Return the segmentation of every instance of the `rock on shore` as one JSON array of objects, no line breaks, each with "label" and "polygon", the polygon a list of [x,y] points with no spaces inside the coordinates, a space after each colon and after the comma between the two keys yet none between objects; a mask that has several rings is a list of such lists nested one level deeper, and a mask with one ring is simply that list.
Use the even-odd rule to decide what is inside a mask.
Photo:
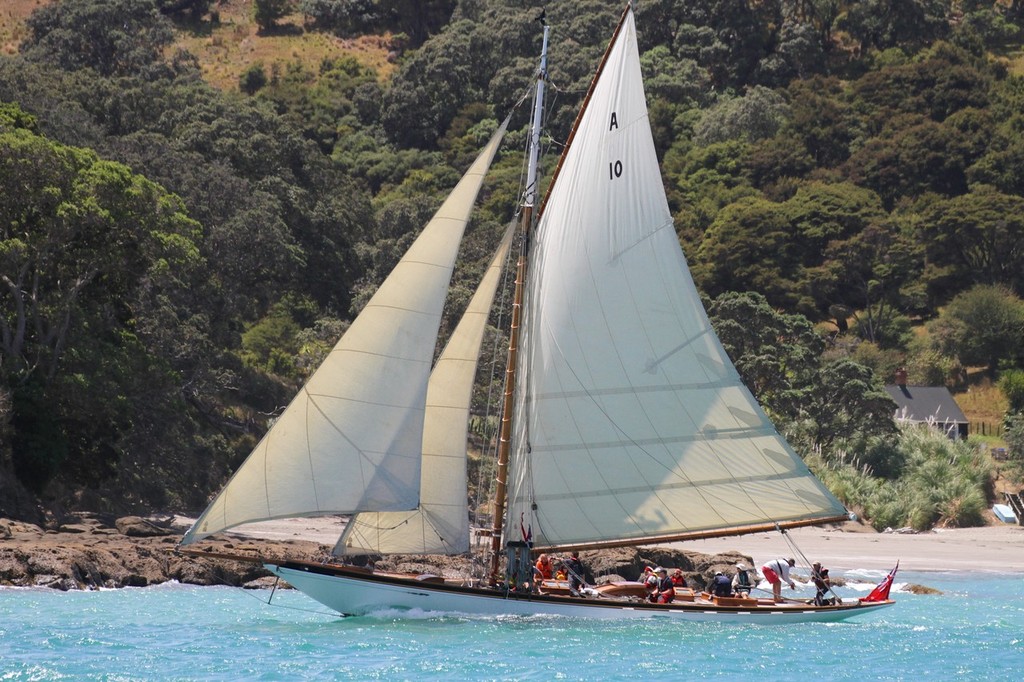
[{"label": "rock on shore", "polygon": [[[149,586],[173,580],[186,584],[262,587],[272,584],[272,575],[258,564],[176,553],[175,549],[186,529],[171,517],[164,519],[129,517],[114,519],[81,512],[70,522],[50,530],[22,522],[0,518],[0,586],[43,586],[63,590]],[[735,552],[710,555],[697,552],[654,548],[626,548],[580,553],[592,583],[636,579],[645,565],[681,568],[691,586],[701,588],[717,569],[729,572],[738,560],[752,566],[751,557]],[[205,541],[196,548],[212,555],[223,553],[320,561],[327,559],[331,547],[314,541],[296,540],[269,540],[230,535],[219,541]],[[452,578],[472,575],[473,563],[464,557],[420,556],[391,556],[377,559],[375,566],[379,570],[436,574]]]},{"label": "rock on shore", "polygon": [[[36,525],[0,518],[0,586],[43,586],[64,590],[147,586],[174,580],[184,583],[202,585],[247,585],[271,575],[259,565],[212,559],[200,559],[174,552],[184,530],[138,517],[124,517],[111,522],[90,514],[79,514],[73,523],[46,530]],[[322,550],[319,544],[307,542],[273,543],[279,551],[300,558],[310,558]],[[219,551],[234,551],[241,543],[231,539],[208,545]]]}]

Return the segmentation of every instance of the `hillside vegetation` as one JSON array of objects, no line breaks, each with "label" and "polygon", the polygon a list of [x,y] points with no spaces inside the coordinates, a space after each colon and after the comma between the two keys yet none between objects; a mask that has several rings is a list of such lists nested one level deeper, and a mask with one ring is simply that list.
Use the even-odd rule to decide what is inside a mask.
[{"label": "hillside vegetation", "polygon": [[[540,43],[539,5],[509,0],[13,0],[0,13],[0,515],[28,516],[71,509],[129,512],[159,507],[198,510],[238,464],[346,327],[498,124],[530,88]],[[651,121],[676,229],[717,330],[746,382],[796,447],[848,505],[884,525],[979,524],[992,493],[991,462],[977,443],[957,444],[897,428],[883,384],[902,366],[915,382],[972,390],[964,407],[1000,427],[1011,458],[1000,471],[1016,482],[1024,459],[1024,145],[1023,7],[1013,2],[658,0],[639,4],[637,20]],[[622,8],[608,2],[556,0],[544,4],[552,32],[546,170],[550,170]],[[519,107],[469,230],[444,329],[456,319],[516,203],[527,114]],[[480,377],[481,414],[491,377]]]}]

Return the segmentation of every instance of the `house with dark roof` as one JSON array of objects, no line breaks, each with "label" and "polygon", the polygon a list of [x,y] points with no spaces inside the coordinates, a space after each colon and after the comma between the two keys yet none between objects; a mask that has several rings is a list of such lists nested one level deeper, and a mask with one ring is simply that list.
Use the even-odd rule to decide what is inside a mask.
[{"label": "house with dark roof", "polygon": [[896,385],[885,385],[886,390],[898,406],[896,418],[913,423],[929,423],[939,427],[944,427],[953,438],[965,440],[968,436],[969,422],[948,389],[943,386],[916,386],[907,384],[907,372],[901,368],[896,373]]}]

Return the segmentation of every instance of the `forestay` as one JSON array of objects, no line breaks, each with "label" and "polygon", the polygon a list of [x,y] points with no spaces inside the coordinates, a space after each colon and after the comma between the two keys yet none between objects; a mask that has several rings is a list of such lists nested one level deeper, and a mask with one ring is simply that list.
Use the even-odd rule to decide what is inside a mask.
[{"label": "forestay", "polygon": [[841,517],[845,509],[817,480],[779,434],[743,384],[711,328],[691,278],[669,212],[651,134],[641,77],[632,12],[609,52],[544,209],[532,244],[523,328],[507,539],[530,532],[537,547],[597,544],[630,544],[766,523]]}]

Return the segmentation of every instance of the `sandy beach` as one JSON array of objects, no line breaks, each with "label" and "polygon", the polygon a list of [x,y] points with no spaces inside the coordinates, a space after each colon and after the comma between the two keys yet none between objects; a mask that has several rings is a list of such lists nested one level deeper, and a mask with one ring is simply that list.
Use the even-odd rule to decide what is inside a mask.
[{"label": "sandy beach", "polygon": [[[888,570],[899,560],[901,571],[980,571],[1024,573],[1024,526],[1004,525],[959,529],[939,529],[922,533],[878,533],[869,531],[853,532],[830,528],[804,528],[788,531],[796,545],[809,561],[819,561],[833,570],[873,569]],[[672,547],[710,553],[736,550],[751,556],[758,565],[777,557],[787,557],[793,554],[784,538],[777,533],[764,533],[746,536],[721,538],[676,544]]]}]

